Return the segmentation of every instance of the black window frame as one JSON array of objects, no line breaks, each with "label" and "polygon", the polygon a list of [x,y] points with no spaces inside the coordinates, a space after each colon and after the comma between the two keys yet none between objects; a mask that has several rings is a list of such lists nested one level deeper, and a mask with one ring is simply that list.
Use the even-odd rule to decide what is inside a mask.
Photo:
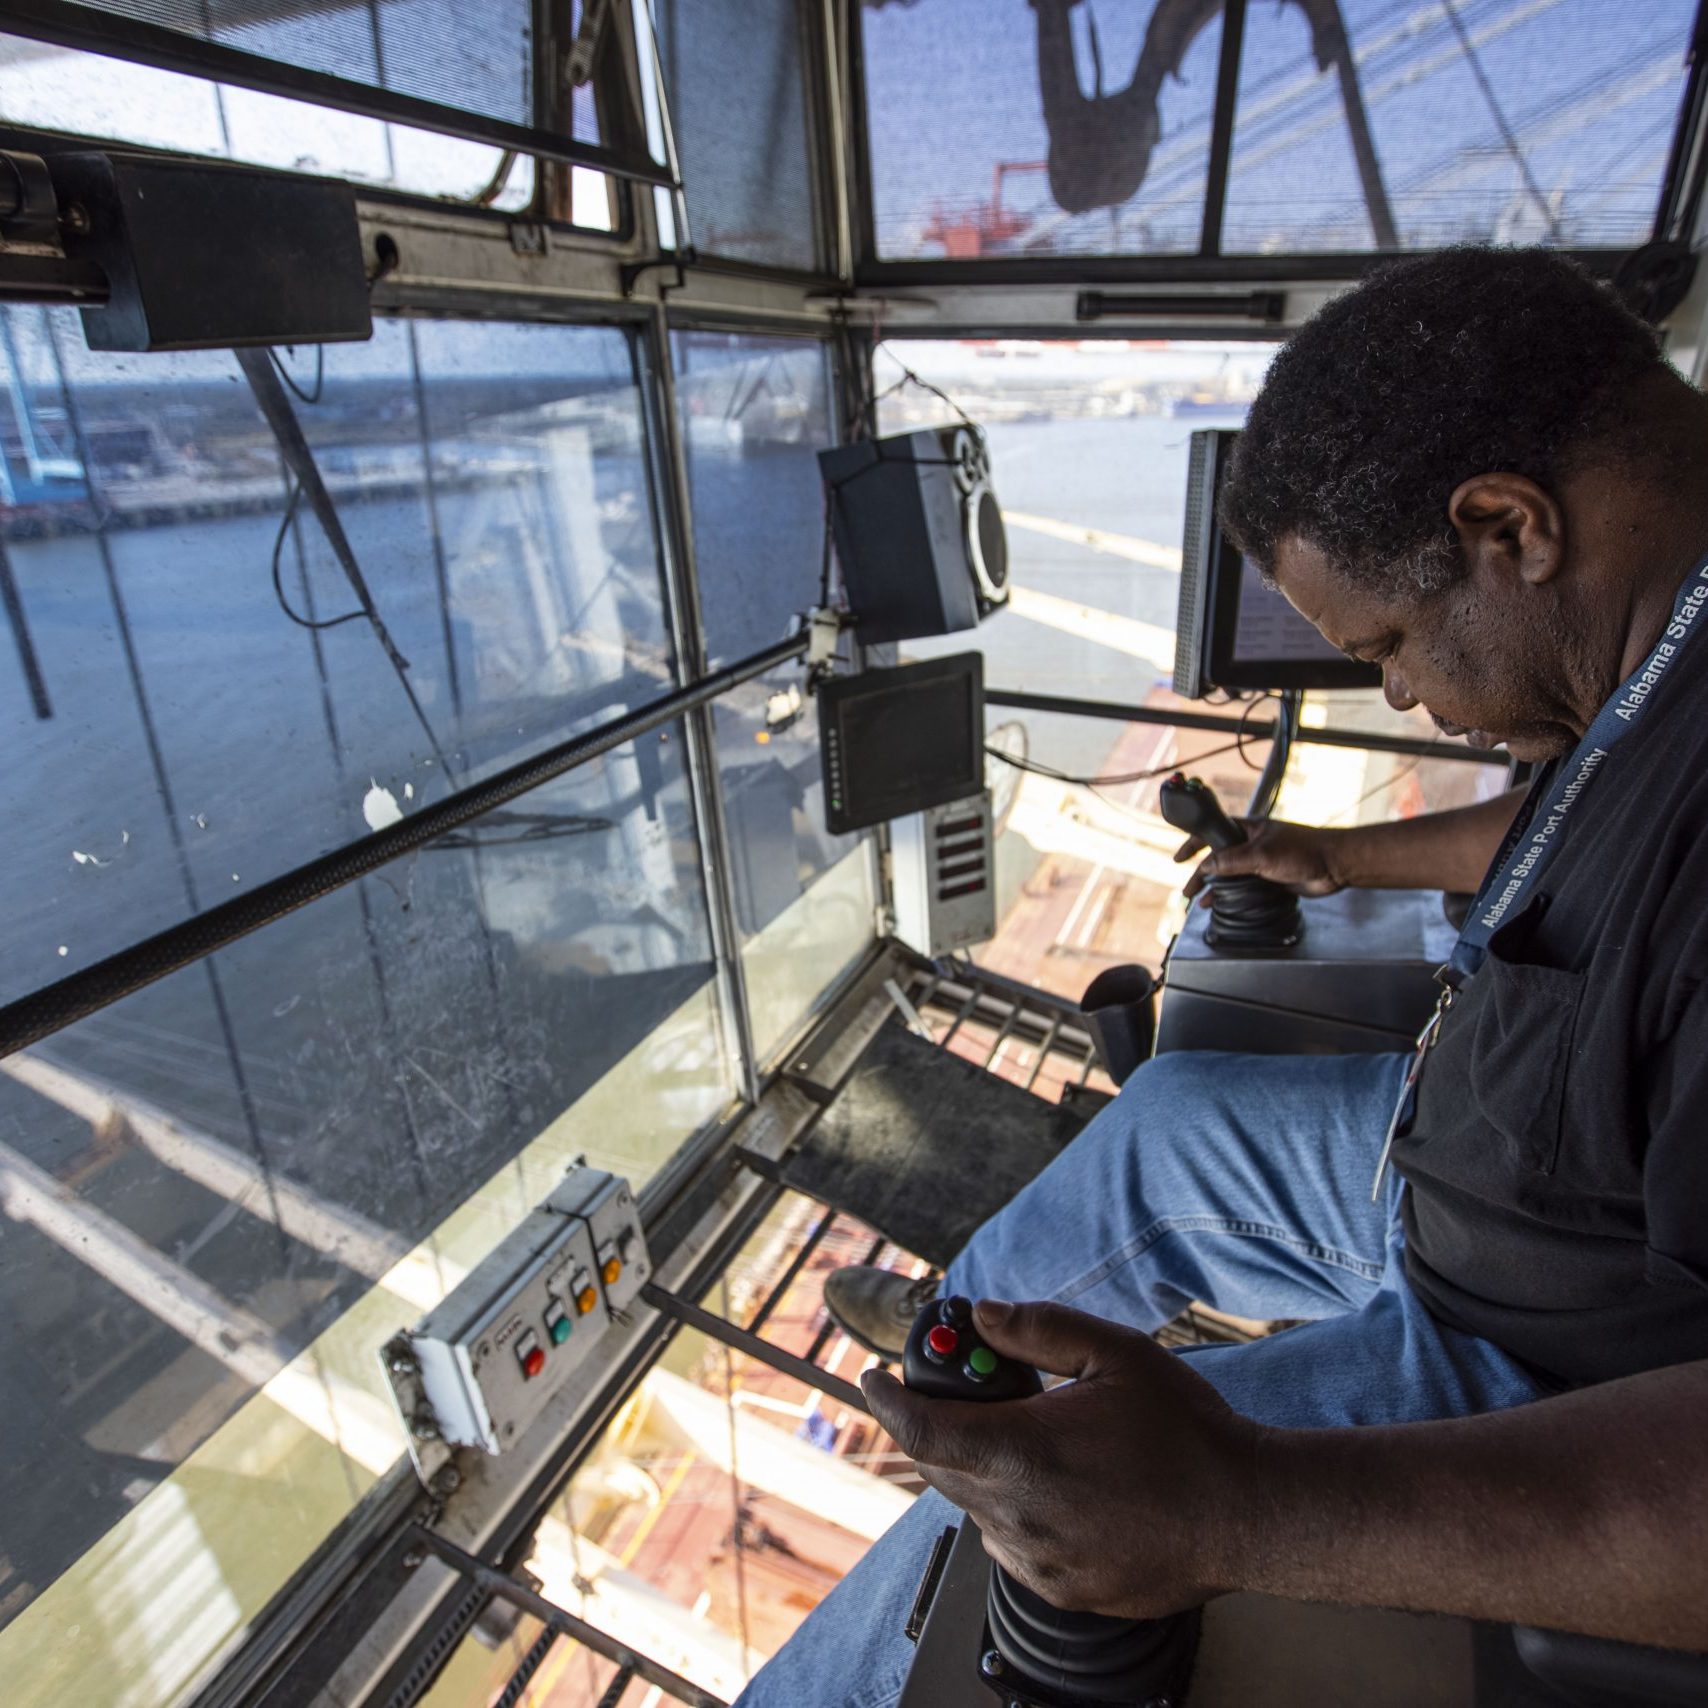
[{"label": "black window frame", "polygon": [[[554,69],[555,54],[541,51],[562,38],[569,14],[567,0],[534,0],[535,30],[531,59],[536,123],[522,125],[299,66],[68,0],[10,0],[0,26],[5,33],[64,48],[120,59],[494,147],[565,165],[589,167],[622,181],[676,188],[672,170],[652,157],[639,130],[623,143],[576,142],[569,133],[567,106]],[[624,52],[620,41],[609,37],[602,47],[602,79],[597,93],[602,123],[614,112],[611,84],[622,75]],[[638,109],[619,128],[641,127]]]}]

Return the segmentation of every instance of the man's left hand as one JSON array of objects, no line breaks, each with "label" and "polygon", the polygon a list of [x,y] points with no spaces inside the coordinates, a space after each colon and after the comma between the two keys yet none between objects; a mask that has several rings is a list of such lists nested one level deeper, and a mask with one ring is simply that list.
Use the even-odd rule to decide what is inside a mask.
[{"label": "man's left hand", "polygon": [[1146,1335],[1050,1302],[1012,1305],[986,1299],[975,1308],[979,1332],[996,1353],[1072,1381],[1026,1400],[984,1404],[924,1398],[882,1371],[868,1371],[862,1384],[874,1416],[918,1465],[921,1477],[977,1521],[988,1553],[1013,1576],[1061,1609],[1158,1618],[1237,1586],[1238,1537],[1261,1506],[1255,1463],[1260,1428],[1232,1411],[1209,1384]]}]

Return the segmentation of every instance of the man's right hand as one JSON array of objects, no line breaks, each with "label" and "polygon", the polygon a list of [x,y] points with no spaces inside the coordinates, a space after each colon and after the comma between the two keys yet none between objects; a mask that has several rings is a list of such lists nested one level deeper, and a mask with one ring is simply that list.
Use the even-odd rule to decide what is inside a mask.
[{"label": "man's right hand", "polygon": [[[1197,866],[1184,887],[1187,897],[1200,896],[1200,905],[1209,905],[1209,896],[1201,893],[1212,876],[1260,875],[1300,895],[1318,897],[1330,895],[1345,887],[1345,880],[1339,876],[1328,851],[1337,832],[1285,821],[1238,819],[1248,835],[1245,843],[1211,854]],[[1189,837],[1173,857],[1180,863],[1205,850],[1202,839]]]},{"label": "man's right hand", "polygon": [[[1214,876],[1262,875],[1304,896],[1322,897],[1347,887],[1384,888],[1432,888],[1471,892],[1477,889],[1526,793],[1521,787],[1470,806],[1403,819],[1336,829],[1320,828],[1282,821],[1241,819],[1249,841],[1203,859],[1186,884],[1185,892],[1207,906],[1206,881]],[[1174,856],[1179,862],[1203,851],[1203,842],[1189,838]]]}]

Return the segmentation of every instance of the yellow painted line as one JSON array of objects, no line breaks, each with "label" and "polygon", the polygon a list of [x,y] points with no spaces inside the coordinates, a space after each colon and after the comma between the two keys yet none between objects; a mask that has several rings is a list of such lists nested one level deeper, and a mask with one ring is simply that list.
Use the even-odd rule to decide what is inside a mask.
[{"label": "yellow painted line", "polygon": [[1169,671],[1173,668],[1175,648],[1174,630],[1017,585],[1011,588],[1007,609],[1024,618],[1099,644]]},{"label": "yellow painted line", "polygon": [[1179,571],[1182,565],[1182,550],[1145,539],[1068,523],[1003,508],[1004,524],[1156,568]]},{"label": "yellow painted line", "polygon": [[664,1510],[698,1460],[695,1452],[691,1449],[685,1451],[675,1470],[661,1490],[659,1499],[645,1516],[619,1557],[619,1563],[626,1568],[631,1563]]}]

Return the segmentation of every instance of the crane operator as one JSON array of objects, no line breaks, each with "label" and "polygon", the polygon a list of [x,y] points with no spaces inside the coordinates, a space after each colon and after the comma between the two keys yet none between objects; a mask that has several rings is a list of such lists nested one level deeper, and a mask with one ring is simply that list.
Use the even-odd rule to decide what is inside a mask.
[{"label": "crane operator", "polygon": [[[1393,707],[1425,706],[1443,731],[1544,766],[1533,791],[1408,821],[1335,830],[1268,822],[1192,875],[1261,873],[1312,896],[1351,886],[1480,889],[1419,1052],[1305,1057],[1186,1051],[1153,1058],[1046,1171],[974,1235],[940,1285],[977,1300],[977,1327],[997,1352],[1071,1380],[1035,1398],[988,1406],[925,1399],[876,1369],[864,1378],[871,1410],[932,1485],[749,1685],[742,1708],[889,1708],[913,1656],[903,1628],[931,1544],[958,1507],[975,1516],[992,1557],[1058,1607],[1157,1617],[1233,1590],[1529,1623],[1679,1649],[1708,1644],[1708,672],[1708,400],[1668,366],[1650,329],[1574,264],[1541,250],[1465,248],[1387,265],[1323,308],[1277,355],[1240,438],[1221,504],[1225,529],[1299,610],[1350,656],[1378,663]],[[830,1277],[826,1305],[852,1336],[893,1358],[932,1285],[862,1268]],[[1309,1320],[1251,1343],[1165,1352],[1150,1335],[1193,1299],[1249,1317]]]}]

